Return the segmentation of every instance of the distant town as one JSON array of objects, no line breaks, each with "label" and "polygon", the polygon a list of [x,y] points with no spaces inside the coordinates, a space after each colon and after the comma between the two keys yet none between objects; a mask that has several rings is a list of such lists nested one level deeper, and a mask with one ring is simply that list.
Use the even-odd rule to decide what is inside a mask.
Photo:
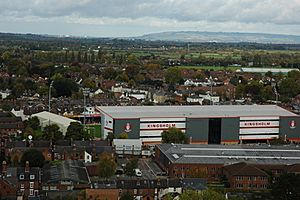
[{"label": "distant town", "polygon": [[37,199],[154,200],[230,199],[234,200],[275,199],[300,199],[300,70],[300,45],[294,44],[227,43],[208,42],[150,41],[135,38],[125,39],[64,37],[0,33],[0,199]]}]

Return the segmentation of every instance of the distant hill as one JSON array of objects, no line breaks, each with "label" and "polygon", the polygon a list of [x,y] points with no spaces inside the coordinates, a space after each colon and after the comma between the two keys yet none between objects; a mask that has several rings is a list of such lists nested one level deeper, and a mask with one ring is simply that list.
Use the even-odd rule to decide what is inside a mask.
[{"label": "distant hill", "polygon": [[189,42],[204,42],[227,43],[238,43],[242,42],[253,43],[261,43],[284,44],[300,44],[300,36],[290,35],[271,34],[259,33],[248,33],[226,32],[209,32],[187,31],[181,31],[177,32],[167,32],[148,34],[139,37],[135,37],[135,39],[139,39],[151,41],[166,41]]}]

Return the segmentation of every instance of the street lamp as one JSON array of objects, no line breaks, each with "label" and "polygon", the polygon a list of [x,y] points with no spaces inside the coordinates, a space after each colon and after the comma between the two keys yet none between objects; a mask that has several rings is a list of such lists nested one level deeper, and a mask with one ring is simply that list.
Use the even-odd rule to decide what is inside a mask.
[{"label": "street lamp", "polygon": [[210,104],[213,105],[212,96],[212,91],[213,93],[212,88],[213,84],[213,80],[212,76],[209,77],[210,87]]},{"label": "street lamp", "polygon": [[86,98],[89,94],[89,88],[83,88],[84,103],[84,114],[83,112],[84,116],[84,126],[85,128],[86,120]]},{"label": "street lamp", "polygon": [[51,81],[49,88],[49,92],[48,99],[49,97],[48,102],[48,111],[51,112],[51,89],[53,86],[53,82],[55,81]]}]

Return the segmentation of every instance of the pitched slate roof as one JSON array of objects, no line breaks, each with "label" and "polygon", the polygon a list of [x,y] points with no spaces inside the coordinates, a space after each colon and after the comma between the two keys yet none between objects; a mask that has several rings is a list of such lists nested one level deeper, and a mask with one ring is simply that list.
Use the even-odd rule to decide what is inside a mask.
[{"label": "pitched slate roof", "polygon": [[252,165],[245,163],[238,163],[230,165],[224,167],[223,169],[227,171],[230,175],[235,176],[268,176],[268,174],[262,170]]},{"label": "pitched slate roof", "polygon": [[71,181],[76,184],[88,184],[90,183],[90,179],[87,171],[85,166],[84,166],[83,162],[76,160],[65,160],[67,161],[62,161],[62,163],[58,165],[54,166],[48,166],[44,167],[42,179],[43,184],[55,183],[59,183],[61,181]]}]

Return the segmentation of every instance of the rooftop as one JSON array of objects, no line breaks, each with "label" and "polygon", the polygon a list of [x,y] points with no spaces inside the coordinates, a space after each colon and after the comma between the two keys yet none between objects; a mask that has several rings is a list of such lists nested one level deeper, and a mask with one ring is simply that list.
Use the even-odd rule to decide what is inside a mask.
[{"label": "rooftop", "polygon": [[35,116],[44,120],[52,121],[53,122],[59,124],[69,125],[72,122],[78,122],[78,121],[67,118],[59,115],[55,114],[45,111],[38,113],[32,115],[33,118]]},{"label": "rooftop", "polygon": [[161,151],[168,158],[170,162],[174,163],[197,164],[222,164],[227,165],[242,162],[249,164],[255,164],[288,165],[300,163],[300,146],[290,145],[283,146],[281,145],[277,146],[259,145],[207,145],[185,144],[161,144],[157,146]]},{"label": "rooftop", "polygon": [[97,108],[101,113],[105,113],[113,118],[130,118],[165,117],[187,117],[191,118],[200,117],[230,117],[265,116],[298,116],[278,106],[274,105],[215,105],[211,106],[207,106],[102,106]]},{"label": "rooftop", "polygon": [[58,182],[63,181],[71,181],[74,183],[89,184],[90,180],[86,169],[83,163],[83,162],[75,160],[65,160],[67,161],[62,161],[62,163],[58,165],[54,166],[47,166],[44,168],[43,181],[45,183],[49,183],[49,184]]},{"label": "rooftop", "polygon": [[242,68],[236,71],[239,72],[244,72],[265,73],[269,71],[273,73],[287,73],[291,71],[299,71],[299,69],[295,68],[256,68],[252,67],[254,68]]}]

